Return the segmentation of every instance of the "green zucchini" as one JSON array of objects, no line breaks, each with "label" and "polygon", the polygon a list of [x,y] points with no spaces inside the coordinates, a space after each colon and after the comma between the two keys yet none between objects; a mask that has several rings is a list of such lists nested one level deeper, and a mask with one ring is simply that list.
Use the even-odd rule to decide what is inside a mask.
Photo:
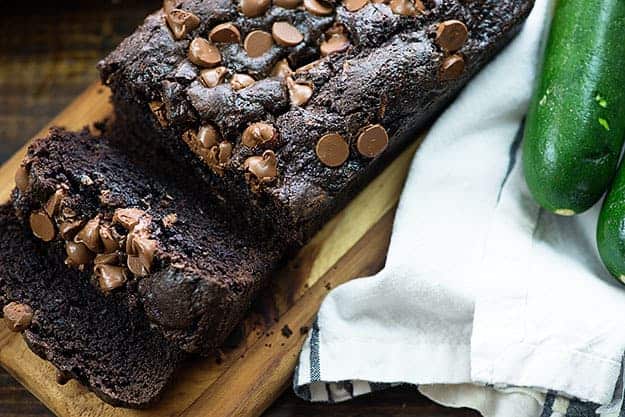
[{"label": "green zucchini", "polygon": [[543,66],[526,120],[523,148],[523,164],[526,181],[531,193],[538,203],[546,209],[561,215],[572,215],[585,211],[601,198],[614,176],[625,135],[625,0],[558,0],[546,48]]},{"label": "green zucchini", "polygon": [[625,164],[621,164],[621,166],[611,189],[608,193],[602,207],[599,217],[597,227],[597,246],[602,260],[609,272],[625,284]]}]

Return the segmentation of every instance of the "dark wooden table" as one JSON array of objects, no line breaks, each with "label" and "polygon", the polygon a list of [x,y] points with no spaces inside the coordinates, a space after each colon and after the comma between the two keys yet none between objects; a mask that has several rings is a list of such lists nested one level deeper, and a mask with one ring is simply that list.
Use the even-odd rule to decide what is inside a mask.
[{"label": "dark wooden table", "polygon": [[[97,77],[94,65],[140,22],[148,12],[161,6],[159,0],[128,0],[72,1],[48,0],[44,1],[13,1],[5,5],[0,16],[0,163],[8,158],[79,93]],[[308,416],[332,415],[337,417],[358,416],[407,416],[440,417],[446,416],[465,417],[478,415],[468,410],[449,410],[434,404],[423,397],[412,387],[401,387],[384,392],[373,394],[348,403],[332,405],[312,404],[300,400],[289,390],[265,413],[265,417]],[[27,391],[7,374],[0,369],[0,417],[51,416],[50,412]]]}]

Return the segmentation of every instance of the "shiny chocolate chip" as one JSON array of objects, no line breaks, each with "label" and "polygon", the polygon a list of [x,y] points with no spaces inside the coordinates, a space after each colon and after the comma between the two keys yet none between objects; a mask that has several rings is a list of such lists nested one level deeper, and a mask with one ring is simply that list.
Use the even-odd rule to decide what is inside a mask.
[{"label": "shiny chocolate chip", "polygon": [[130,230],[136,226],[139,222],[146,214],[143,210],[136,208],[125,208],[121,209],[116,209],[116,210],[113,216],[113,223],[119,224],[125,228],[125,229]]},{"label": "shiny chocolate chip", "polygon": [[15,302],[11,302],[3,307],[3,317],[8,329],[14,332],[21,332],[29,328],[33,317],[33,309],[27,304]]},{"label": "shiny chocolate chip", "polygon": [[77,267],[88,264],[93,260],[95,254],[88,249],[87,246],[82,243],[78,243],[71,241],[67,241],[65,247],[67,257],[65,263],[69,266]]},{"label": "shiny chocolate chip", "polygon": [[35,236],[43,241],[48,242],[53,240],[56,234],[55,226],[52,220],[44,210],[40,210],[31,213],[29,217],[29,223],[32,231]]},{"label": "shiny chocolate chip", "polygon": [[105,254],[112,253],[119,249],[122,238],[118,233],[112,226],[108,225],[101,225],[99,231],[101,242],[102,240],[103,250]]},{"label": "shiny chocolate chip", "polygon": [[57,213],[60,206],[62,199],[66,196],[66,192],[63,188],[58,188],[52,195],[48,200],[44,206],[44,209],[49,216],[52,217]]},{"label": "shiny chocolate chip", "polygon": [[238,90],[251,86],[256,81],[252,77],[246,74],[234,74],[231,79],[230,82],[231,85],[234,90]]},{"label": "shiny chocolate chip", "polygon": [[130,232],[127,237],[126,244],[126,251],[128,255],[128,267],[134,275],[145,276],[150,272],[152,265],[156,249],[156,241],[148,238],[144,229],[137,232]]},{"label": "shiny chocolate chip", "polygon": [[61,237],[66,240],[71,240],[82,227],[84,223],[82,220],[69,220],[60,224],[59,229],[59,233]]},{"label": "shiny chocolate chip", "polygon": [[275,22],[272,26],[272,35],[277,44],[287,47],[295,46],[296,45],[303,41],[304,38],[302,34],[296,27],[291,24],[287,22],[282,21],[280,22]]},{"label": "shiny chocolate chip", "polygon": [[390,0],[389,5],[392,11],[396,14],[407,16],[415,16],[419,14],[425,10],[424,6],[420,0]]},{"label": "shiny chocolate chip", "polygon": [[125,270],[123,267],[105,264],[97,264],[94,268],[94,273],[97,278],[99,287],[103,292],[108,293],[123,286],[127,280],[127,275]]},{"label": "shiny chocolate chip", "polygon": [[176,40],[182,39],[188,33],[198,27],[200,23],[200,19],[193,13],[180,9],[173,8],[175,9],[168,10],[165,15],[166,21],[173,35]]},{"label": "shiny chocolate chip", "polygon": [[456,54],[448,57],[444,60],[441,66],[440,71],[440,80],[452,80],[456,79],[460,77],[464,71],[465,65],[464,58],[460,55]]},{"label": "shiny chocolate chip", "polygon": [[342,136],[336,133],[330,133],[321,137],[318,141],[316,147],[316,153],[320,161],[325,165],[329,167],[337,167],[342,165],[349,158],[349,146]]},{"label": "shiny chocolate chip", "polygon": [[334,10],[332,7],[326,4],[319,0],[303,0],[304,8],[310,13],[319,16],[324,16],[332,14]]},{"label": "shiny chocolate chip", "polygon": [[356,145],[358,152],[365,157],[372,158],[378,155],[384,151],[388,144],[388,135],[384,127],[379,124],[369,125],[364,128],[358,137]]},{"label": "shiny chocolate chip", "polygon": [[161,127],[168,127],[168,121],[165,115],[164,103],[160,101],[150,101],[148,104],[150,110],[153,114]]},{"label": "shiny chocolate chip", "polygon": [[261,56],[265,53],[270,50],[273,44],[272,35],[267,32],[260,30],[256,30],[249,33],[246,37],[244,41],[244,48],[248,56],[253,58]]},{"label": "shiny chocolate chip", "polygon": [[233,147],[231,143],[226,141],[224,141],[219,144],[218,150],[218,159],[219,163],[223,165],[227,163],[230,159],[232,154],[232,151]]},{"label": "shiny chocolate chip", "polygon": [[357,11],[363,8],[368,2],[368,0],[343,0],[343,4],[348,11],[353,12]]},{"label": "shiny chocolate chip", "polygon": [[215,127],[209,124],[200,127],[197,134],[197,139],[200,145],[204,148],[210,148],[217,145],[221,136]]},{"label": "shiny chocolate chip", "polygon": [[228,22],[228,23],[219,24],[212,29],[209,34],[209,38],[212,42],[229,43],[239,43],[241,40],[241,36],[240,32],[236,26],[232,23]]},{"label": "shiny chocolate chip", "polygon": [[263,15],[269,8],[272,0],[241,0],[240,5],[240,9],[243,14],[247,17],[255,17]]},{"label": "shiny chocolate chip", "polygon": [[327,31],[326,30],[325,39],[320,45],[320,50],[321,56],[326,56],[334,53],[338,53],[346,51],[350,47],[350,42],[345,29],[343,25],[339,24],[336,24]]},{"label": "shiny chocolate chip", "polygon": [[302,2],[302,0],[274,0],[273,3],[276,6],[288,9],[294,9],[298,7]]},{"label": "shiny chocolate chip", "polygon": [[298,82],[294,81],[290,76],[286,80],[288,90],[291,103],[295,106],[303,106],[309,101],[312,96],[313,92],[313,88],[311,83],[305,82]]},{"label": "shiny chocolate chip", "polygon": [[468,38],[468,30],[464,23],[458,20],[449,20],[439,24],[437,28],[435,41],[438,46],[447,51],[456,51],[461,48]]},{"label": "shiny chocolate chip", "polygon": [[200,73],[200,78],[205,86],[211,88],[216,86],[222,82],[227,72],[227,68],[223,66],[220,66],[215,68],[202,70]]},{"label": "shiny chocolate chip", "polygon": [[99,229],[100,231],[100,218],[96,216],[96,218],[89,220],[85,225],[78,233],[74,238],[74,242],[78,243],[82,243],[87,246],[90,251],[98,253],[101,249],[101,243]]},{"label": "shiny chocolate chip", "polygon": [[271,150],[266,150],[262,156],[254,156],[247,158],[244,164],[245,169],[252,173],[259,181],[272,181],[277,175],[277,159],[275,153]]},{"label": "shiny chocolate chip", "polygon": [[273,125],[263,122],[258,122],[250,125],[245,129],[242,135],[242,144],[248,147],[254,147],[263,144],[271,142],[275,139],[276,135],[276,130]]},{"label": "shiny chocolate chip", "polygon": [[271,76],[283,78],[290,76],[293,72],[289,65],[288,61],[286,59],[282,59],[276,63],[271,72]]},{"label": "shiny chocolate chip", "polygon": [[94,264],[99,265],[97,264],[118,265],[119,263],[119,257],[118,253],[105,253],[101,254],[97,254],[93,260]]},{"label": "shiny chocolate chip", "polygon": [[201,67],[213,67],[218,65],[221,61],[221,53],[217,47],[206,39],[197,36],[190,44],[188,52],[188,57],[191,62]]}]

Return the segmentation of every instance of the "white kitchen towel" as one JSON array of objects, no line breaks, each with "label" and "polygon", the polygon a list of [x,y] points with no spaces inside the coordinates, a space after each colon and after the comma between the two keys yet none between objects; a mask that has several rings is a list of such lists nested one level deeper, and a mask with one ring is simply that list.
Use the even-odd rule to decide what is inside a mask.
[{"label": "white kitchen towel", "polygon": [[540,209],[528,194],[518,160],[523,118],[526,113],[554,0],[538,0],[521,34],[475,78],[434,125],[414,159],[399,205],[385,269],[375,276],[352,281],[333,290],[324,301],[301,355],[294,381],[296,393],[313,401],[338,401],[398,383],[416,384],[425,395],[450,406],[469,406],[490,417],[591,416],[598,409],[603,416],[618,416],[622,407],[621,363],[625,345],[625,292],[606,273],[598,257],[594,237],[597,209],[576,218],[559,218]]}]

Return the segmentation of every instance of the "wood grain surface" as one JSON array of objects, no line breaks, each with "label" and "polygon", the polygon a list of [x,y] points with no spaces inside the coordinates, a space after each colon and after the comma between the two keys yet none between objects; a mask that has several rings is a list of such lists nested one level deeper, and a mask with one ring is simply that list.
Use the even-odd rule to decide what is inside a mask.
[{"label": "wood grain surface", "polygon": [[[371,395],[353,402],[332,406],[306,403],[298,399],[288,390],[271,406],[272,401],[290,383],[290,373],[303,337],[298,331],[298,324],[309,322],[327,290],[348,279],[373,273],[382,266],[391,228],[393,208],[410,154],[393,166],[400,167],[387,172],[385,179],[372,185],[360,201],[379,200],[374,210],[349,211],[352,221],[346,222],[345,215],[339,215],[276,279],[276,286],[270,305],[259,305],[246,324],[248,336],[238,348],[225,353],[219,363],[193,363],[180,373],[180,378],[186,382],[171,390],[163,404],[177,410],[183,408],[186,416],[212,416],[211,411],[223,407],[233,410],[230,415],[256,414],[267,407],[266,416],[306,416],[330,414],[340,416],[405,416],[467,416],[476,414],[466,410],[450,410],[437,406],[418,395],[414,388],[405,387]],[[44,3],[34,2],[22,7],[13,3],[1,18],[0,33],[0,161],[6,159],[40,129],[82,89],[97,77],[92,65],[136,25],[148,11],[158,6],[158,2],[94,2],[58,1]],[[142,413],[109,410],[75,383],[59,388],[51,378],[53,370],[25,349],[19,337],[0,332],[0,361],[59,415],[137,415]],[[0,416],[50,416],[49,411],[4,373],[0,373]],[[61,113],[56,122],[72,128],[81,127],[85,120],[97,120],[110,112],[105,99],[107,93],[98,86],[91,86],[79,101]],[[16,163],[21,157],[19,153],[0,169],[0,199],[6,198],[11,186],[9,182]],[[258,374],[279,374],[245,401],[232,395],[233,390],[244,392],[257,384]],[[70,414],[58,397],[68,396],[69,390],[74,414]],[[286,339],[279,330],[286,324],[295,329],[295,335]],[[295,275],[306,278],[293,281],[285,278]],[[208,379],[219,382],[205,389]],[[196,389],[189,395],[189,381]],[[150,412],[149,415],[176,415]],[[243,354],[246,362],[237,360]]]}]

